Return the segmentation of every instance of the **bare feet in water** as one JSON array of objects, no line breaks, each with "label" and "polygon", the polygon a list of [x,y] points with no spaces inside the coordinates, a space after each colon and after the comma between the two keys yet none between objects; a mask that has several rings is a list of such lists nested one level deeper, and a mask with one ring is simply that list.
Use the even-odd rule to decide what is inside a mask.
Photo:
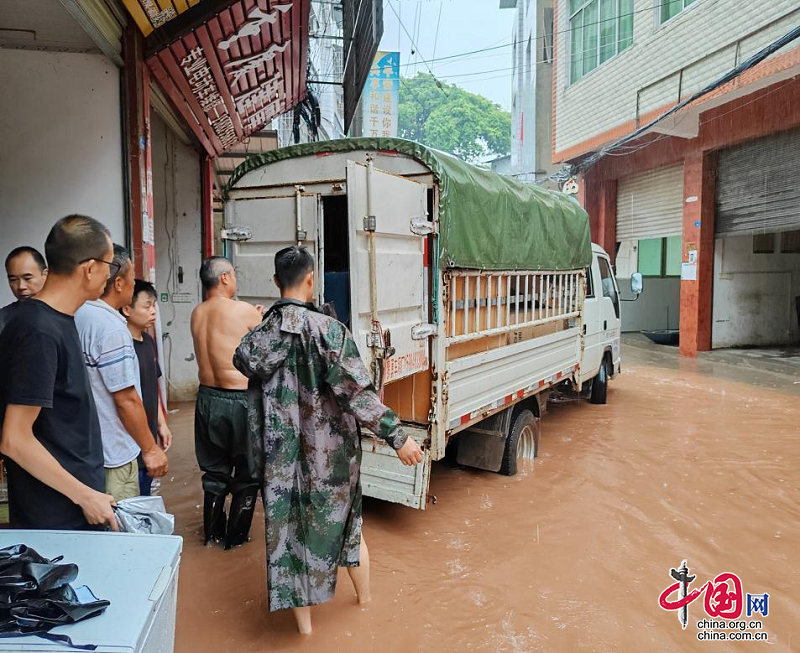
[{"label": "bare feet in water", "polygon": [[293,608],[293,612],[297,623],[298,630],[301,635],[309,635],[312,633],[311,616],[310,607],[305,607],[297,608]]}]

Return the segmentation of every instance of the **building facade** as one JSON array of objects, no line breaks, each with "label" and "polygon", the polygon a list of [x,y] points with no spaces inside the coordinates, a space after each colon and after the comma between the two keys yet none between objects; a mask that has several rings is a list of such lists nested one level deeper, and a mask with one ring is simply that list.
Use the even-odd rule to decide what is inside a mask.
[{"label": "building facade", "polygon": [[540,181],[555,170],[551,155],[551,128],[553,68],[553,0],[500,0],[500,9],[514,9],[516,13],[513,30],[512,57],[511,140],[511,175],[524,182]]},{"label": "building facade", "polygon": [[[622,288],[636,270],[645,275],[645,292],[637,302],[628,304],[624,330],[680,329],[680,352],[690,356],[710,348],[797,343],[800,338],[800,196],[791,180],[800,163],[800,39],[790,40],[759,63],[725,80],[720,79],[763,49],[788,35],[800,24],[800,7],[794,0],[749,3],[732,0],[671,0],[655,5],[647,0],[557,0],[555,7],[555,43],[552,160],[581,169],[579,198],[591,216],[593,238],[614,256]],[[591,164],[591,155],[646,126],[640,134]],[[708,86],[708,92],[667,118],[656,120],[668,110]]]}]

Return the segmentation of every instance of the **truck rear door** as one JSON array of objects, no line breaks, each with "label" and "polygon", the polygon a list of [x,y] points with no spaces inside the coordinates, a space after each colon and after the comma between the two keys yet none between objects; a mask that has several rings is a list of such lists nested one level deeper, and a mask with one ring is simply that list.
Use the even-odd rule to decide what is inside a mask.
[{"label": "truck rear door", "polygon": [[[347,184],[351,266],[352,330],[363,358],[371,366],[380,348],[372,346],[374,330],[371,309],[372,292],[377,296],[377,319],[381,332],[387,332],[394,352],[384,363],[384,384],[426,370],[429,365],[429,344],[427,339],[414,340],[412,332],[414,327],[428,322],[427,281],[425,263],[425,236],[412,231],[412,222],[427,221],[427,187],[414,181],[369,167],[353,161],[347,161]],[[372,279],[370,271],[370,233],[373,229],[376,263],[376,278]]]},{"label": "truck rear door", "polygon": [[[263,304],[268,307],[280,297],[280,292],[273,280],[275,254],[285,247],[298,244],[297,226],[299,217],[301,244],[311,251],[318,263],[319,204],[317,195],[297,191],[293,194],[227,201],[225,211],[225,229],[222,236],[227,240],[228,252],[237,272],[238,298],[257,304]],[[319,270],[315,270],[315,278],[319,279]]]},{"label": "truck rear door", "polygon": [[[363,358],[370,368],[381,350],[373,341],[372,293],[376,293],[378,322],[381,334],[388,332],[393,354],[383,360],[383,383],[389,383],[427,369],[429,365],[429,340],[414,339],[412,331],[415,326],[428,322],[427,278],[425,260],[425,236],[412,224],[427,221],[427,186],[353,161],[347,161],[348,214],[350,229],[351,300],[352,330]],[[364,495],[420,509],[425,509],[432,461],[426,429],[406,425],[406,430],[423,448],[423,461],[415,467],[404,467],[391,447],[371,437],[362,437],[361,483]],[[370,272],[370,233],[374,229],[376,274],[373,279]]]}]

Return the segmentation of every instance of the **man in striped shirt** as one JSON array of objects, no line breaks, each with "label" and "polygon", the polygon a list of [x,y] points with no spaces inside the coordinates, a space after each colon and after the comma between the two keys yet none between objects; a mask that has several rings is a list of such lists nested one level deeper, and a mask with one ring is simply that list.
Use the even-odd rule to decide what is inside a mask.
[{"label": "man in striped shirt", "polygon": [[121,307],[130,305],[134,287],[134,269],[127,250],[115,244],[111,274],[104,293],[99,300],[87,302],[74,314],[101,428],[107,492],[117,501],[139,495],[138,458],[140,450],[149,476],[156,478],[164,476],[168,469],[167,457],[156,443],[150,431],[141,395],[138,363],[132,338],[125,319],[118,311]]}]

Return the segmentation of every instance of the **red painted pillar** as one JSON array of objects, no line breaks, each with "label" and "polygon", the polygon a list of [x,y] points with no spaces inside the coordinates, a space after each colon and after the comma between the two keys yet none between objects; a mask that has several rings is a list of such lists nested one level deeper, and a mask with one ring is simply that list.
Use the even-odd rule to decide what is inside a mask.
[{"label": "red painted pillar", "polygon": [[579,177],[577,199],[579,203],[589,215],[592,242],[596,242],[600,231],[598,204],[598,185],[591,170]]},{"label": "red painted pillar", "polygon": [[126,133],[125,146],[128,175],[128,191],[131,247],[136,277],[154,281],[155,261],[150,126],[149,73],[144,60],[144,40],[134,21],[129,21],[123,36],[123,56],[125,64],[123,71],[124,89],[124,100],[123,113]]},{"label": "red painted pillar", "polygon": [[714,152],[688,151],[684,163],[683,251],[680,299],[680,354],[694,358],[698,351],[707,351],[711,349],[713,269],[714,265],[714,236],[716,181],[716,157]]},{"label": "red painted pillar", "polygon": [[595,241],[604,248],[614,263],[616,252],[616,225],[617,203],[617,180],[605,180],[598,183],[598,231]]},{"label": "red painted pillar", "polygon": [[593,174],[590,172],[580,179],[579,185],[578,200],[589,215],[592,241],[603,247],[610,254],[613,263],[616,247],[616,218],[617,186],[616,180],[607,180],[599,181],[595,179]]},{"label": "red painted pillar", "polygon": [[202,252],[203,258],[211,257],[214,253],[214,237],[213,204],[213,160],[208,156],[203,155],[201,160],[202,194],[201,202],[202,218]]}]

